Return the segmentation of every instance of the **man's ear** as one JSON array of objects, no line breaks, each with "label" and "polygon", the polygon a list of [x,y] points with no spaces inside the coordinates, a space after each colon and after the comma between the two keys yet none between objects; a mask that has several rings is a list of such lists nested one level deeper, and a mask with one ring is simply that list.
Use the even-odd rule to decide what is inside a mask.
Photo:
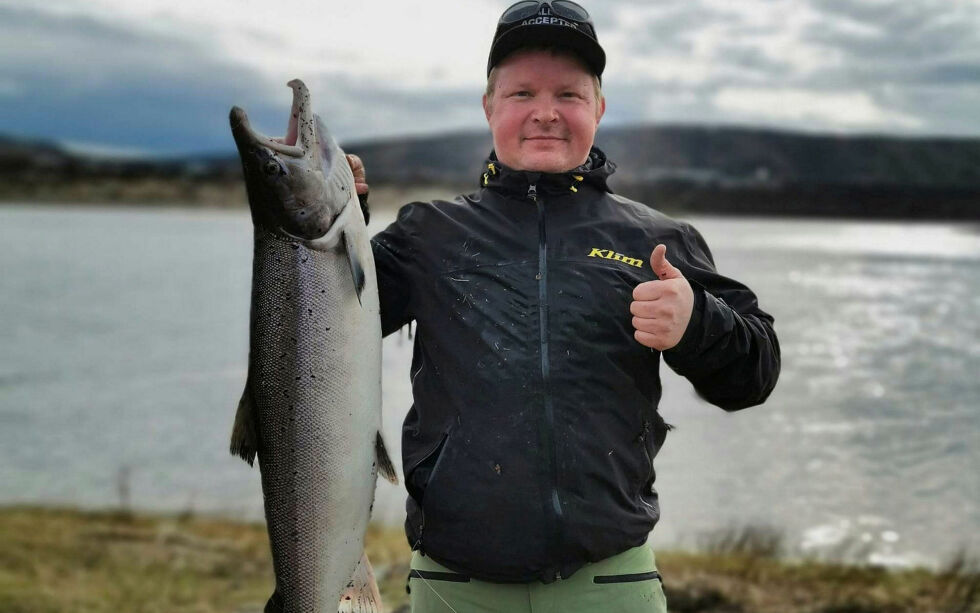
[{"label": "man's ear", "polygon": [[482,103],[486,118],[489,122],[491,114],[491,110],[490,101],[487,94],[483,94],[482,99]]},{"label": "man's ear", "polygon": [[606,107],[606,101],[603,95],[600,100],[598,105],[597,110],[596,124],[598,125],[601,119],[604,114]]}]

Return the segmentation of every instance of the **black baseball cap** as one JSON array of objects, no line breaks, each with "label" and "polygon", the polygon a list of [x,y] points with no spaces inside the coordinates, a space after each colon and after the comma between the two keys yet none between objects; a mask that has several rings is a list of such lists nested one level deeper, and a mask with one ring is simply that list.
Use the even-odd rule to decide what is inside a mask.
[{"label": "black baseball cap", "polygon": [[579,56],[597,77],[601,77],[606,61],[605,54],[597,39],[593,22],[587,11],[580,5],[570,0],[553,0],[549,1],[526,0],[516,3],[504,11],[498,23],[489,55],[487,74],[505,57],[519,48],[530,45],[551,45],[569,49]]}]

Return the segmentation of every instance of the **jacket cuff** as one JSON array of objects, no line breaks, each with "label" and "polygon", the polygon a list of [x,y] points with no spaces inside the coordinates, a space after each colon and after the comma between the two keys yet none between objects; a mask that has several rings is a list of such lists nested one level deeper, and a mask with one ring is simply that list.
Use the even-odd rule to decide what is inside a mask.
[{"label": "jacket cuff", "polygon": [[696,355],[702,335],[702,323],[706,301],[706,291],[697,283],[689,280],[694,294],[694,302],[690,319],[683,335],[677,345],[662,352],[670,356],[684,357]]}]

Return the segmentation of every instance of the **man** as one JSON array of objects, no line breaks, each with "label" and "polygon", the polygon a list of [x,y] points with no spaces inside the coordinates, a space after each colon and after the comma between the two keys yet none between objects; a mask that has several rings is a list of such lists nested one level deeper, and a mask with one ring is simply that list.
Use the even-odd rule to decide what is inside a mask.
[{"label": "man", "polygon": [[[488,61],[488,88],[482,102],[495,146],[482,172],[480,191],[451,200],[404,205],[396,221],[373,239],[385,335],[414,320],[416,331],[412,373],[414,403],[403,425],[403,463],[408,492],[406,531],[414,552],[409,584],[413,611],[665,611],[665,601],[653,554],[644,542],[660,516],[652,463],[669,429],[658,413],[660,359],[691,381],[705,400],[732,411],[763,402],[774,386],[779,372],[779,351],[771,320],[746,286],[717,274],[705,240],[690,226],[611,193],[605,181],[615,167],[592,143],[606,104],[598,87],[606,59],[586,10],[574,2],[519,2],[502,14]],[[360,193],[366,193],[363,165],[352,159]]]}]

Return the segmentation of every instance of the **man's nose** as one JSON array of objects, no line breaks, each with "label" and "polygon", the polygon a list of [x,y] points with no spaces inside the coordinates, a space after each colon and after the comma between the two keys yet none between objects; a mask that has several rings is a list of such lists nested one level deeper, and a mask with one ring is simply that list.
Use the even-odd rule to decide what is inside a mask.
[{"label": "man's nose", "polygon": [[532,119],[537,122],[546,123],[557,121],[559,117],[557,107],[554,101],[546,97],[542,97],[535,101],[534,111],[533,109]]}]

